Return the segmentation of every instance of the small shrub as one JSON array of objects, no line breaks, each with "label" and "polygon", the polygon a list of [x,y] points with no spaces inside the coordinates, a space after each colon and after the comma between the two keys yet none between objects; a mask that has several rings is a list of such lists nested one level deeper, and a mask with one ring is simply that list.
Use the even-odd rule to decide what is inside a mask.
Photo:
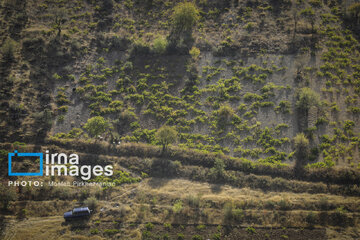
[{"label": "small shrub", "polygon": [[276,202],[269,200],[265,202],[265,208],[268,209],[274,209],[275,207],[275,203]]},{"label": "small shrub", "polygon": [[309,154],[309,141],[304,134],[305,133],[300,133],[296,135],[294,139],[295,150],[296,158],[296,164],[298,167],[301,166],[305,163],[305,161]]},{"label": "small shrub", "polygon": [[199,235],[194,235],[192,238],[192,240],[203,240],[203,238]]},{"label": "small shrub", "polygon": [[325,197],[321,197],[319,202],[320,208],[320,209],[325,211],[328,210],[329,210],[330,205],[328,199]]},{"label": "small shrub", "polygon": [[301,110],[307,111],[313,106],[319,106],[320,104],[320,96],[315,92],[311,89],[306,87],[305,88],[301,88],[298,94],[298,99],[296,103],[297,108],[298,108]]},{"label": "small shrub", "polygon": [[179,213],[181,212],[183,208],[183,204],[181,200],[177,200],[173,206],[173,208],[172,208],[174,212],[175,213]]},{"label": "small shrub", "polygon": [[232,212],[233,218],[235,221],[240,222],[242,221],[244,217],[244,213],[242,209],[238,208],[234,208]]},{"label": "small shrub", "polygon": [[313,148],[311,148],[309,155],[309,161],[314,161],[318,158],[320,151],[319,153],[319,148],[315,147]]},{"label": "small shrub", "polygon": [[17,213],[17,217],[18,219],[22,219],[26,218],[26,216],[28,212],[28,210],[26,209],[20,209]]},{"label": "small shrub", "polygon": [[200,54],[200,50],[198,48],[194,47],[192,47],[189,52],[189,53],[191,56],[193,60],[197,60]]},{"label": "small shrub", "polygon": [[142,239],[146,239],[150,238],[151,234],[149,231],[143,231],[142,234]]},{"label": "small shrub", "polygon": [[347,224],[347,211],[343,208],[345,207],[341,206],[336,209],[334,214],[333,215],[333,219],[337,225],[344,226],[348,225]]},{"label": "small shrub", "polygon": [[305,219],[307,223],[311,226],[313,226],[316,222],[316,216],[313,212],[309,212]]},{"label": "small shrub", "polygon": [[160,36],[155,39],[154,40],[152,46],[152,51],[157,54],[161,54],[165,53],[168,45],[168,43],[165,37],[161,36]]},{"label": "small shrub", "polygon": [[206,228],[206,226],[201,224],[202,225],[198,225],[197,228],[196,226],[197,230],[202,230]]},{"label": "small shrub", "polygon": [[285,114],[286,113],[290,113],[291,111],[291,103],[288,101],[281,100],[279,104],[275,109],[276,112],[280,112]]},{"label": "small shrub", "polygon": [[224,206],[223,213],[224,211],[224,219],[227,221],[231,221],[233,218],[233,204],[231,203],[226,203]]},{"label": "small shrub", "polygon": [[56,103],[59,105],[64,105],[68,103],[70,103],[70,101],[67,97],[64,91],[65,90],[60,90],[57,95],[56,98]]},{"label": "small shrub", "polygon": [[317,126],[325,124],[326,124],[330,121],[325,117],[319,117],[316,121],[315,125]]},{"label": "small shrub", "polygon": [[151,49],[150,48],[150,44],[142,39],[141,38],[136,40],[133,43],[132,49],[131,51],[131,55],[145,55],[149,53]]},{"label": "small shrub", "polygon": [[278,202],[278,203],[280,210],[286,211],[287,210],[290,208],[290,203],[285,199],[283,199]]},{"label": "small shrub", "polygon": [[352,129],[355,125],[354,121],[350,120],[345,120],[344,123],[343,127],[346,132],[350,130],[352,130]]},{"label": "small shrub", "polygon": [[127,72],[131,71],[132,69],[133,71],[133,66],[132,62],[126,61],[128,62],[125,62],[121,69],[122,70],[126,71]]},{"label": "small shrub", "polygon": [[169,239],[169,235],[170,234],[167,233],[163,234],[163,235],[162,239],[165,240],[169,240],[170,238]]},{"label": "small shrub", "polygon": [[257,93],[253,93],[247,92],[244,96],[244,100],[246,101],[261,100],[262,100],[262,97],[261,96],[256,94]]},{"label": "small shrub", "polygon": [[222,105],[217,112],[218,122],[218,127],[223,128],[226,126],[226,125],[234,115],[234,110],[228,105]]},{"label": "small shrub", "polygon": [[146,224],[145,227],[147,230],[147,231],[151,231],[153,229],[154,225],[150,222]]},{"label": "small shrub", "polygon": [[214,168],[213,166],[210,170],[210,176],[216,180],[223,177],[225,173],[225,164],[223,160],[218,158],[216,158],[214,164]]},{"label": "small shrub", "polygon": [[68,106],[60,106],[58,109],[59,113],[60,112],[66,113],[68,110]]},{"label": "small shrub", "polygon": [[215,240],[221,240],[221,233],[215,233],[214,235],[213,233],[212,239]]},{"label": "small shrub", "polygon": [[274,103],[272,102],[261,102],[260,105],[260,107],[270,107],[274,106]]},{"label": "small shrub", "polygon": [[177,236],[177,240],[184,240],[185,238],[184,234],[180,233],[178,233]]},{"label": "small shrub", "polygon": [[250,22],[248,23],[243,27],[248,31],[252,31],[256,28],[257,24],[254,22]]},{"label": "small shrub", "polygon": [[104,232],[104,234],[109,235],[114,235],[120,231],[117,229],[105,229]]},{"label": "small shrub", "polygon": [[249,234],[255,234],[256,232],[255,228],[251,227],[247,227],[246,230]]},{"label": "small shrub", "polygon": [[192,207],[197,208],[200,206],[200,196],[190,195],[188,195],[187,199],[188,205]]},{"label": "small shrub", "polygon": [[69,131],[68,136],[70,138],[81,138],[79,137],[83,134],[83,130],[79,128],[73,128],[73,129]]},{"label": "small shrub", "polygon": [[63,123],[65,119],[65,116],[63,115],[59,115],[57,120],[59,124],[60,123]]},{"label": "small shrub", "polygon": [[164,223],[164,228],[168,230],[170,230],[172,227],[171,223]]},{"label": "small shrub", "polygon": [[98,202],[98,200],[94,197],[89,197],[91,198],[87,198],[84,202],[85,205],[89,207],[89,209],[94,210],[96,209]]}]

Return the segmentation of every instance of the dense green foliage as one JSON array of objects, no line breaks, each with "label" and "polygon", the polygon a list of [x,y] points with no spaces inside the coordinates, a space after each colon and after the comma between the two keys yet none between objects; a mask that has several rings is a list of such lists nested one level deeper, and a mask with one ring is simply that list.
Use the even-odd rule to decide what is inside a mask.
[{"label": "dense green foliage", "polygon": [[180,32],[186,32],[191,31],[199,19],[199,11],[194,3],[190,2],[184,2],[176,5],[173,10],[172,19],[174,26],[175,29]]},{"label": "dense green foliage", "polygon": [[296,106],[300,109],[305,111],[309,110],[312,106],[319,106],[320,104],[320,98],[318,94],[311,89],[306,87],[305,88],[301,88],[298,94],[298,99],[296,103]]},{"label": "dense green foliage", "polygon": [[108,123],[104,118],[100,116],[95,116],[97,117],[90,118],[84,126],[84,130],[85,128],[93,138],[102,134],[106,131],[108,127]]},{"label": "dense green foliage", "polygon": [[176,142],[178,133],[177,132],[173,127],[168,126],[164,126],[160,128],[159,128],[155,135],[155,136],[158,141],[163,147],[163,151],[165,151],[168,145]]}]

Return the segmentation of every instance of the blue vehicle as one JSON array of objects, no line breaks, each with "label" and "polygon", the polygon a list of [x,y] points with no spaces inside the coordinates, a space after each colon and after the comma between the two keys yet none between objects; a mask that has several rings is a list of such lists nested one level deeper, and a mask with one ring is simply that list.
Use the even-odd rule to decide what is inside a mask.
[{"label": "blue vehicle", "polygon": [[69,220],[85,218],[89,218],[91,213],[91,209],[90,211],[88,207],[81,207],[79,208],[75,208],[72,210],[64,213],[64,218],[65,220]]}]

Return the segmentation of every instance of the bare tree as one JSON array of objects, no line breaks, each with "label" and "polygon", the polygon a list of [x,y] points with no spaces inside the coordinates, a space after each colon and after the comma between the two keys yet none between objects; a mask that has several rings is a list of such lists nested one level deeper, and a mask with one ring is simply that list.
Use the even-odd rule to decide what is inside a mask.
[{"label": "bare tree", "polygon": [[53,24],[53,28],[58,30],[58,34],[56,35],[60,36],[63,25],[67,20],[67,13],[65,8],[55,8],[54,11]]}]

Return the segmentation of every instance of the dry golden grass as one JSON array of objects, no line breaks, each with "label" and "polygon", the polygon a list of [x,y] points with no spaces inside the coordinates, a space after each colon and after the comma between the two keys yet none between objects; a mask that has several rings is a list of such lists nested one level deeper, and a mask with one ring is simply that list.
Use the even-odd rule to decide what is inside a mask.
[{"label": "dry golden grass", "polygon": [[[224,204],[232,203],[233,209],[241,209],[243,217],[233,219],[229,224],[234,224],[245,227],[249,225],[256,227],[292,227],[301,228],[309,226],[304,219],[313,212],[318,218],[320,213],[320,202],[325,200],[333,206],[326,212],[330,214],[334,213],[336,208],[343,206],[351,210],[344,215],[355,219],[354,226],[345,231],[349,234],[359,234],[359,230],[348,230],[358,226],[358,202],[359,198],[325,194],[317,194],[282,192],[266,192],[245,188],[237,188],[227,185],[217,185],[180,179],[168,179],[148,178],[139,183],[122,185],[114,188],[105,199],[99,201],[97,210],[88,222],[84,223],[82,227],[78,229],[64,223],[62,216],[63,210],[66,206],[65,202],[53,201],[33,202],[28,200],[26,207],[29,219],[20,220],[13,217],[6,219],[5,239],[100,239],[109,237],[105,234],[106,229],[118,229],[118,232],[111,237],[123,239],[141,239],[142,228],[146,222],[181,224],[211,224],[218,225],[227,224],[224,217]],[[57,216],[33,217],[37,211],[43,211],[47,209]],[[179,198],[184,206],[177,215],[173,209],[174,204]],[[189,196],[196,196],[198,202],[191,206],[189,204]],[[336,231],[328,231],[334,240],[338,235]],[[94,229],[98,229],[98,233],[94,235],[89,232]],[[69,202],[69,208],[75,206],[77,202]],[[316,222],[315,227],[325,227]],[[119,221],[125,225],[118,225]]]},{"label": "dry golden grass", "polygon": [[5,233],[4,240],[17,239],[28,240],[37,239],[41,240],[42,239],[58,239],[67,231],[67,227],[62,226],[63,218],[59,216],[54,217],[38,218],[33,218],[20,221],[17,221],[13,219],[9,220]]},{"label": "dry golden grass", "polygon": [[183,179],[156,179],[146,179],[138,186],[137,191],[147,193],[147,195],[156,196],[160,199],[163,198],[175,200],[176,199],[183,199],[185,202],[188,195],[201,195],[201,202],[212,201],[219,204],[223,204],[228,201],[233,201],[238,203],[245,202],[249,202],[254,203],[251,205],[258,205],[268,201],[278,202],[285,199],[292,205],[307,207],[303,205],[306,201],[311,204],[319,202],[321,198],[326,197],[327,201],[335,205],[343,205],[355,203],[359,201],[359,197],[352,197],[336,195],[324,194],[295,193],[285,192],[264,192],[260,190],[255,190],[248,188],[238,188],[227,185],[217,185],[200,182],[195,182]]}]

